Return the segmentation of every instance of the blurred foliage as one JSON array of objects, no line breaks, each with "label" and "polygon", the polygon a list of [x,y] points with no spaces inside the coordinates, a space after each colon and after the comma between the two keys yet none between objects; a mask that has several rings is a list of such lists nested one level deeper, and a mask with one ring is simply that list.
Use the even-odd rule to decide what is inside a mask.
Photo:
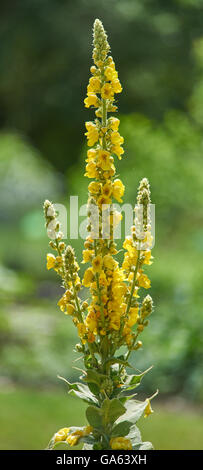
[{"label": "blurred foliage", "polygon": [[140,112],[154,118],[161,119],[165,111],[172,108],[185,109],[185,103],[191,92],[195,74],[195,65],[191,53],[192,42],[202,34],[203,10],[203,0],[144,0],[137,2],[133,0],[65,0],[24,0],[18,1],[2,0],[0,10],[0,120],[1,126],[17,129],[28,136],[46,158],[52,161],[59,170],[66,170],[67,162],[73,162],[77,159],[82,142],[83,124],[89,113],[83,108],[89,67],[91,63],[91,32],[93,21],[97,17],[102,20],[109,35],[114,57],[119,63],[119,75],[125,87],[119,103],[123,113]]},{"label": "blurred foliage", "polygon": [[[136,2],[128,0],[58,2],[54,0],[44,1],[22,0],[20,8],[17,2],[2,1],[0,25],[1,48],[0,53],[0,122],[2,129],[0,136],[0,173],[1,177],[0,200],[0,335],[1,381],[38,384],[55,382],[57,374],[67,377],[79,373],[69,366],[81,367],[80,362],[73,362],[78,356],[71,350],[76,340],[76,334],[70,320],[62,314],[56,304],[62,293],[55,273],[46,273],[45,258],[48,245],[41,208],[44,198],[69,205],[67,195],[79,195],[79,205],[86,203],[88,182],[83,176],[85,153],[83,134],[83,121],[92,118],[92,111],[83,110],[83,102],[90,63],[91,43],[90,31],[94,17],[101,17],[109,33],[124,89],[121,98],[121,133],[125,139],[125,156],[117,166],[126,187],[125,202],[135,204],[137,183],[144,175],[150,179],[153,201],[156,205],[156,242],[154,250],[155,261],[152,270],[152,295],[155,301],[155,309],[148,328],[143,334],[143,349],[134,356],[133,363],[136,368],[142,369],[154,364],[153,370],[147,375],[143,384],[145,390],[154,392],[154,383],[158,384],[161,394],[180,393],[197,400],[203,400],[203,345],[202,294],[203,272],[202,259],[203,247],[202,196],[203,192],[202,127],[203,77],[202,0],[148,1]],[[82,257],[82,240],[72,240],[80,262]]]},{"label": "blurred foliage", "polygon": [[[66,386],[64,385],[60,393],[55,390],[49,391],[39,391],[27,389],[23,390],[19,388],[16,390],[11,388],[1,392],[0,396],[1,400],[1,410],[0,449],[8,450],[13,449],[26,449],[30,450],[43,449],[47,444],[47,436],[52,435],[56,430],[72,424],[73,422],[77,425],[85,424],[85,406],[82,402],[78,407],[79,400],[71,396],[67,395]],[[168,410],[164,409],[161,405],[154,401],[154,415],[147,419],[141,418],[140,423],[142,438],[154,440],[155,449],[163,450],[202,449],[202,419],[197,410],[188,410],[188,403],[186,408],[178,405],[171,407],[170,402],[167,404]],[[64,448],[61,444],[60,449]]]}]

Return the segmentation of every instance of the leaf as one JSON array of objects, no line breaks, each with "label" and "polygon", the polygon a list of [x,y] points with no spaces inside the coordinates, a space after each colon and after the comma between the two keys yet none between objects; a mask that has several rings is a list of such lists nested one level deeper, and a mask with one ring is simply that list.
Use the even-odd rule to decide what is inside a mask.
[{"label": "leaf", "polygon": [[131,440],[133,448],[137,445],[141,443],[142,443],[141,433],[140,432],[138,428],[135,424],[133,426],[131,422],[131,427],[130,431],[126,437],[127,438]]},{"label": "leaf", "polygon": [[104,424],[110,423],[114,423],[117,419],[118,418],[125,413],[126,409],[120,401],[119,399],[115,398],[114,398],[111,400],[107,398],[106,398],[103,403],[101,410]]},{"label": "leaf", "polygon": [[138,375],[128,375],[128,376],[125,382],[122,386],[121,389],[124,390],[132,390],[138,386],[139,386],[140,383],[145,374],[151,370],[153,366],[152,366],[146,370],[142,373]]},{"label": "leaf", "polygon": [[94,406],[89,406],[86,411],[86,416],[89,423],[89,424],[95,428],[100,429],[102,428],[102,420],[101,409],[98,408]]},{"label": "leaf", "polygon": [[106,365],[120,364],[125,366],[128,367],[133,368],[128,362],[128,361],[121,359],[119,357],[117,358],[113,357],[111,358],[106,361],[105,362]]},{"label": "leaf", "polygon": [[80,398],[85,402],[93,404],[98,405],[98,401],[91,391],[89,389],[87,385],[80,383],[70,383],[65,379],[61,377],[58,377],[61,379],[65,381],[68,386],[68,393],[72,395],[76,396]]},{"label": "leaf", "polygon": [[85,382],[89,382],[94,383],[98,385],[100,385],[103,380],[107,378],[107,376],[98,372],[97,371],[92,369],[93,370],[88,370],[87,373],[83,379]]},{"label": "leaf", "polygon": [[147,399],[143,402],[139,402],[134,400],[128,400],[125,404],[126,410],[125,414],[120,418],[117,420],[118,423],[124,420],[126,421],[127,420],[133,422],[131,423],[136,423],[142,415],[148,403]]},{"label": "leaf", "polygon": [[122,421],[114,426],[112,430],[111,436],[114,437],[123,437],[127,436],[130,431],[131,426],[132,428],[132,423],[129,421]]},{"label": "leaf", "polygon": [[87,435],[89,436],[85,436],[79,441],[82,441],[84,443],[83,448],[83,450],[93,450],[93,447],[95,443],[95,438],[93,436]]},{"label": "leaf", "polygon": [[145,441],[147,442],[142,442],[142,443],[134,447],[135,450],[154,450],[154,448],[151,442]]}]

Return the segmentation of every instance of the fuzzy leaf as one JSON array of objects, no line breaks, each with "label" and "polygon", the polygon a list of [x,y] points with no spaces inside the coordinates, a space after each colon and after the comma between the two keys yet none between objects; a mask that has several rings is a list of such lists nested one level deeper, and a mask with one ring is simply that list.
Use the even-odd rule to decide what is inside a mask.
[{"label": "fuzzy leaf", "polygon": [[107,376],[103,374],[101,374],[95,370],[88,370],[87,373],[83,379],[86,382],[90,383],[94,383],[98,385],[100,385],[100,384],[103,380],[107,378]]},{"label": "fuzzy leaf", "polygon": [[150,367],[142,373],[138,375],[128,375],[128,376],[125,382],[122,386],[121,389],[124,390],[132,390],[138,386],[139,386],[140,383],[142,379],[147,372],[153,368],[151,367]]},{"label": "fuzzy leaf", "polygon": [[118,357],[119,358],[113,357],[109,359],[104,363],[107,365],[120,364],[126,366],[124,367],[128,367],[132,368],[132,367],[128,362],[128,361],[121,359]]},{"label": "fuzzy leaf", "polygon": [[111,400],[110,400],[107,398],[106,398],[103,403],[101,410],[103,417],[103,421],[105,424],[108,423],[114,423],[117,419],[118,418],[125,413],[126,409],[125,408],[122,404],[119,399],[115,398]]},{"label": "fuzzy leaf", "polygon": [[135,424],[133,426],[131,422],[131,426],[130,431],[126,437],[127,438],[131,440],[133,447],[143,442],[142,441],[142,440],[140,432],[138,428]]},{"label": "fuzzy leaf", "polygon": [[93,404],[98,405],[98,402],[96,398],[93,394],[89,389],[87,385],[80,383],[71,383],[69,382],[65,379],[61,377],[58,377],[65,381],[68,386],[68,393],[72,395],[76,396],[80,398],[85,402]]},{"label": "fuzzy leaf", "polygon": [[142,415],[148,403],[146,399],[144,402],[140,402],[133,400],[128,400],[125,404],[126,410],[125,414],[120,418],[117,420],[117,424],[118,423],[122,421],[126,421],[127,420],[133,422],[131,423],[136,423]]},{"label": "fuzzy leaf", "polygon": [[98,408],[94,406],[89,406],[86,411],[86,416],[89,423],[89,424],[95,428],[99,429],[102,428],[102,422],[101,409]]},{"label": "fuzzy leaf", "polygon": [[130,431],[131,426],[132,428],[132,423],[129,421],[122,421],[114,426],[112,430],[111,436],[114,437],[125,437]]}]

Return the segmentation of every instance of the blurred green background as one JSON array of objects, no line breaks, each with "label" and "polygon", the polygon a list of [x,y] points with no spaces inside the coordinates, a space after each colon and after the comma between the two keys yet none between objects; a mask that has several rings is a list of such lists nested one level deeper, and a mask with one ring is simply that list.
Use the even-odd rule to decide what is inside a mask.
[{"label": "blurred green background", "polygon": [[[102,20],[106,29],[123,88],[119,101],[121,132],[125,139],[125,156],[116,166],[126,187],[125,202],[135,203],[138,181],[145,176],[151,181],[152,202],[156,204],[156,243],[153,252],[155,260],[148,273],[153,282],[150,294],[154,297],[155,309],[149,326],[142,335],[143,347],[133,358],[133,365],[142,371],[153,363],[154,367],[144,380],[139,392],[145,396],[159,388],[159,398],[154,401],[154,415],[141,423],[144,439],[153,441],[157,449],[202,449],[203,405],[203,286],[203,8],[203,0],[77,0],[73,1],[41,0],[2,0],[0,8],[0,215],[0,336],[0,449],[31,449],[44,448],[52,434],[60,427],[85,422],[80,403],[67,396],[66,389],[57,378],[57,374],[74,379],[80,374],[74,367],[78,366],[73,348],[76,341],[76,334],[71,322],[60,311],[56,304],[62,293],[56,274],[46,271],[45,259],[48,245],[42,213],[42,205],[45,198],[69,206],[69,195],[79,195],[80,205],[86,202],[88,181],[83,177],[85,152],[84,121],[93,119],[93,111],[85,109],[83,105],[91,62],[92,23],[97,16]],[[72,240],[80,262],[83,241]]]}]

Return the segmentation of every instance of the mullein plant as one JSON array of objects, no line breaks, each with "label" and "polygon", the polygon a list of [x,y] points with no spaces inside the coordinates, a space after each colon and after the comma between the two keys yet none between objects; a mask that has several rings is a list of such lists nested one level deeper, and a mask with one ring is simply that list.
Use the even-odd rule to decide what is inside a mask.
[{"label": "mullein plant", "polygon": [[[141,435],[136,423],[142,415],[146,417],[152,413],[151,400],[153,396],[142,401],[135,400],[133,392],[148,370],[138,374],[128,374],[125,368],[134,370],[129,361],[131,353],[142,347],[139,337],[149,322],[148,318],[154,309],[152,299],[149,294],[140,300],[140,290],[150,288],[150,280],[144,271],[145,265],[151,265],[152,259],[150,247],[152,239],[149,216],[150,194],[149,181],[145,178],[140,182],[135,210],[135,217],[131,235],[127,236],[123,244],[124,252],[123,262],[120,267],[116,257],[118,252],[114,238],[114,231],[122,216],[114,207],[114,201],[122,202],[125,187],[120,179],[116,177],[115,159],[121,159],[124,152],[122,145],[124,140],[119,133],[119,119],[108,114],[116,111],[115,94],[120,93],[122,89],[113,59],[109,54],[110,48],[101,20],[95,19],[93,31],[93,65],[90,70],[92,75],[87,88],[87,96],[84,101],[86,108],[95,107],[95,121],[86,122],[86,134],[88,146],[85,177],[89,178],[87,211],[88,217],[87,235],[84,246],[82,263],[89,264],[81,281],[79,274],[79,267],[74,250],[70,245],[66,246],[53,204],[46,199],[44,209],[47,231],[51,239],[50,246],[57,254],[47,254],[47,269],[53,268],[62,279],[64,294],[57,304],[64,314],[70,316],[77,330],[79,342],[74,349],[81,354],[84,364],[84,369],[79,383],[70,383],[64,378],[70,394],[78,397],[87,403],[86,416],[88,424],[82,427],[75,427],[70,424],[56,432],[48,444],[48,449],[53,449],[59,444],[64,443],[68,446],[83,445],[83,449],[117,450],[152,449],[152,443],[142,441]],[[88,300],[82,301],[80,292],[83,286],[90,291]],[[140,206],[143,212],[140,216]]]}]

